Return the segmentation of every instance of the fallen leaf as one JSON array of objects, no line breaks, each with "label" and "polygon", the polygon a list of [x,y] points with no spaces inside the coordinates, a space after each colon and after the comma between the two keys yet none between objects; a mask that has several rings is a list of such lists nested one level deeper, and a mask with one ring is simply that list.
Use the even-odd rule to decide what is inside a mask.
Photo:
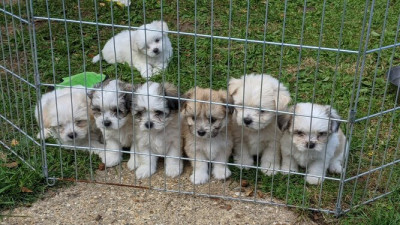
[{"label": "fallen leaf", "polygon": [[259,198],[264,198],[264,193],[259,190],[257,190],[258,199]]},{"label": "fallen leaf", "polygon": [[13,147],[19,145],[19,143],[16,139],[12,139],[11,143],[11,147],[12,145]]},{"label": "fallen leaf", "polygon": [[230,204],[226,204],[222,206],[219,207],[222,209],[227,209],[225,210],[229,211],[233,208],[232,207]]},{"label": "fallen leaf", "polygon": [[98,170],[102,171],[105,170],[105,164],[104,163],[100,163],[98,167]]},{"label": "fallen leaf", "polygon": [[21,192],[28,193],[32,193],[33,191],[25,187],[22,187],[21,190]]},{"label": "fallen leaf", "polygon": [[245,194],[246,197],[250,197],[254,195],[254,190],[252,189],[250,190],[248,190]]},{"label": "fallen leaf", "polygon": [[102,218],[102,216],[98,214],[95,218],[95,221],[100,221]]},{"label": "fallen leaf", "polygon": [[12,163],[8,163],[4,164],[5,167],[10,168],[14,168],[18,166],[18,162],[10,162]]},{"label": "fallen leaf", "polygon": [[102,2],[98,4],[102,7],[106,6],[105,5],[105,3],[102,3]]}]

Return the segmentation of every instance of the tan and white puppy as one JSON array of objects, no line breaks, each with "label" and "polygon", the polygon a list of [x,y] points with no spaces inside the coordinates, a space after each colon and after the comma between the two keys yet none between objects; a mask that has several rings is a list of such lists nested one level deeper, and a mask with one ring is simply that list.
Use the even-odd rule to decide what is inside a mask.
[{"label": "tan and white puppy", "polygon": [[[132,146],[131,152],[143,153],[136,156],[132,153],[127,165],[130,170],[136,169],[136,177],[139,179],[148,177],[156,172],[158,156],[143,155],[150,154],[165,155],[165,172],[167,176],[174,177],[180,175],[183,169],[183,161],[178,158],[169,158],[172,157],[181,157],[182,152],[181,147],[182,143],[181,139],[179,117],[179,100],[167,98],[170,97],[178,98],[178,90],[174,85],[167,83],[162,84],[153,82],[147,82],[136,90],[137,95],[134,102],[134,113],[136,131],[135,136],[135,146]],[[166,98],[162,97],[155,97],[155,95],[166,96]]]},{"label": "tan and white puppy", "polygon": [[195,159],[195,161],[191,161],[193,168],[193,172],[189,179],[195,184],[201,184],[205,183],[209,180],[208,169],[208,162],[197,160],[205,160],[219,163],[213,163],[212,174],[217,179],[226,179],[232,174],[226,164],[231,153],[233,145],[229,120],[233,108],[223,105],[227,103],[232,103],[226,91],[220,90],[219,91],[200,88],[196,88],[189,91],[184,95],[189,99],[205,101],[210,102],[223,103],[222,105],[190,101],[186,101],[181,112],[184,120],[183,128],[184,142],[184,150],[189,158]]},{"label": "tan and white puppy", "polygon": [[276,79],[269,75],[261,75],[254,74],[243,76],[238,79],[232,78],[229,83],[229,92],[232,96],[235,105],[242,105],[246,107],[252,107],[257,109],[252,109],[239,107],[235,107],[235,111],[233,115],[233,133],[235,142],[234,149],[234,159],[235,163],[243,165],[244,170],[249,168],[245,166],[250,166],[254,165],[253,156],[261,156],[261,161],[260,166],[264,169],[260,170],[267,175],[275,174],[280,168],[281,155],[280,150],[280,145],[279,141],[281,137],[281,132],[278,128],[276,122],[277,112],[265,110],[277,110],[282,111],[286,110],[289,102],[291,101],[290,94],[286,87]]},{"label": "tan and white puppy", "polygon": [[287,171],[298,171],[298,166],[305,168],[307,167],[307,173],[314,176],[306,176],[306,181],[310,184],[318,184],[323,181],[327,169],[333,173],[342,173],[342,161],[345,148],[346,138],[339,127],[340,122],[331,119],[341,119],[335,110],[329,105],[322,105],[307,103],[299,103],[291,108],[289,112],[295,112],[296,116],[290,115],[280,115],[278,123],[284,133],[281,139],[282,159],[282,170]]},{"label": "tan and white puppy", "polygon": [[94,88],[103,89],[101,90],[92,90],[88,95],[91,100],[91,106],[94,116],[96,125],[102,133],[104,138],[106,151],[100,154],[100,156],[107,167],[111,167],[119,164],[122,159],[122,155],[121,151],[123,147],[131,148],[133,138],[132,109],[132,94],[133,88],[130,84],[117,80],[107,80],[94,86]]},{"label": "tan and white puppy", "polygon": [[[100,147],[101,134],[95,125],[92,112],[88,106],[90,105],[90,99],[87,98],[86,91],[83,86],[76,86],[71,88],[56,89],[41,96],[41,104],[37,104],[35,108],[35,117],[39,125],[44,131],[44,140],[50,137],[54,137],[60,144],[71,146],[69,148],[75,148],[72,146],[89,147],[89,141],[92,147]],[[43,118],[43,124],[39,124],[39,114],[40,110]],[[41,138],[41,136],[39,131],[37,138]]]}]

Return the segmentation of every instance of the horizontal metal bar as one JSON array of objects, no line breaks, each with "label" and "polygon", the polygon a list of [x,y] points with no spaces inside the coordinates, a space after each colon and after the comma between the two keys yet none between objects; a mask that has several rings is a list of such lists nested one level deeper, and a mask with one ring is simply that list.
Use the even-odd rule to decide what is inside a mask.
[{"label": "horizontal metal bar", "polygon": [[371,169],[366,172],[364,172],[352,177],[350,177],[344,180],[344,182],[347,182],[353,180],[362,176],[364,176],[374,172],[378,170],[380,170],[392,165],[399,163],[400,163],[400,159],[398,159],[396,160],[379,167],[372,169]]},{"label": "horizontal metal bar", "polygon": [[7,122],[16,129],[27,137],[33,142],[39,146],[41,145],[41,144],[37,142],[37,141],[24,131],[22,130],[18,127],[11,121],[6,118],[6,117],[1,114],[0,113],[0,118],[4,119]]},{"label": "horizontal metal bar", "polygon": [[366,51],[366,55],[367,54],[375,52],[382,50],[387,49],[394,47],[400,46],[400,43],[395,43],[397,44],[394,44],[378,48],[373,49]]},{"label": "horizontal metal bar", "polygon": [[30,165],[27,161],[20,156],[7,145],[2,141],[0,139],[0,144],[1,144],[13,154],[17,157],[29,167],[33,170],[36,171],[36,169]]},{"label": "horizontal metal bar", "polygon": [[3,9],[0,9],[0,12],[2,12],[7,15],[11,16],[27,24],[30,24],[28,20],[25,19],[20,17],[20,16],[15,15],[10,12],[7,11]]},{"label": "horizontal metal bar", "polygon": [[392,193],[397,190],[393,190],[391,191],[390,191],[381,195],[365,201],[356,205],[355,205],[348,209],[342,211],[342,214],[344,214],[355,208],[357,208],[366,204],[370,203],[386,196]]},{"label": "horizontal metal bar", "polygon": [[[44,84],[40,84],[41,86],[60,87],[76,89],[94,90],[98,91],[109,92],[127,93],[129,94],[146,96],[153,97],[157,97],[169,99],[180,100],[194,102],[219,105],[225,106],[245,109],[262,110],[269,112],[273,112],[281,114],[286,114],[298,116],[303,117],[310,117],[312,116],[307,115],[300,114],[296,114],[292,112],[283,111],[277,110],[265,109],[267,108],[253,107],[240,105],[230,104],[218,102],[209,101],[193,99],[183,98],[185,97],[178,97],[159,95],[148,94],[133,92],[126,91],[120,90],[121,91],[111,90],[105,90],[100,88],[78,87],[80,86],[67,87],[59,85],[43,83]],[[317,119],[336,121],[347,123],[348,121],[349,120],[333,118],[321,117],[313,116],[311,117]]]},{"label": "horizontal metal bar", "polygon": [[11,71],[5,67],[0,65],[0,68],[4,70],[9,73],[15,77],[16,77],[20,80],[32,87],[36,89],[36,86],[32,84],[28,81],[15,73]]},{"label": "horizontal metal bar", "polygon": [[[203,34],[193,33],[189,32],[173,31],[163,31],[163,32],[172,34],[176,34],[190,36],[202,37],[209,38],[225,40],[242,42],[263,44],[279,46],[292,47],[308,49],[315,50],[320,50],[338,52],[356,54],[360,53],[355,50],[349,50],[337,48],[321,47],[316,46],[304,45],[285,43],[278,42],[264,41],[252,39],[237,38],[233,37],[219,36]],[[136,29],[139,27],[132,26],[112,24],[103,23],[99,23],[87,21],[82,21],[67,19],[62,19],[50,17],[45,17],[35,16],[34,19],[39,20],[47,20],[59,22],[65,22],[85,24],[92,25],[104,26],[118,28],[131,28]],[[151,31],[161,31],[159,30],[145,29]]]},{"label": "horizontal metal bar", "polygon": [[397,107],[387,110],[383,111],[378,113],[372,114],[368,116],[363,117],[355,120],[355,122],[359,122],[367,119],[370,118],[383,115],[389,113],[393,111],[396,111],[400,109],[400,106],[397,106]]}]

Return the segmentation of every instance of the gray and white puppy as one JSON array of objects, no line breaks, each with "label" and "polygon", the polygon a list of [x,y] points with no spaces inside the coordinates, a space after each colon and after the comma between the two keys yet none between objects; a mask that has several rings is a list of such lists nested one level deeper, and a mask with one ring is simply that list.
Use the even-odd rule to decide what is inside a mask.
[{"label": "gray and white puppy", "polygon": [[106,151],[100,154],[100,156],[107,167],[118,165],[122,159],[122,153],[119,151],[124,147],[131,147],[133,138],[132,115],[132,94],[133,88],[130,84],[117,80],[107,80],[102,83],[97,84],[94,88],[101,88],[101,90],[92,90],[88,95],[91,100],[91,107],[95,120],[95,124],[102,132],[106,147]]},{"label": "gray and white puppy", "polygon": [[[165,155],[165,172],[167,176],[174,177],[178,176],[183,171],[183,161],[176,157],[181,157],[181,140],[179,118],[179,99],[169,99],[168,97],[178,97],[178,90],[174,85],[167,83],[162,84],[153,82],[146,82],[136,90],[137,95],[134,102],[134,114],[136,131],[135,136],[135,147],[132,146],[131,152],[135,152],[143,153],[136,156],[132,154],[127,166],[131,170],[136,169],[136,177],[139,179],[148,177],[156,172],[158,156],[150,156],[145,154],[152,154]],[[158,96],[166,96],[167,98],[161,97],[155,97]]]},{"label": "gray and white puppy", "polygon": [[284,133],[281,139],[282,163],[281,169],[287,172],[290,171],[298,172],[298,166],[309,168],[307,173],[314,176],[306,176],[306,181],[310,184],[318,184],[323,181],[327,169],[333,173],[342,173],[342,161],[345,148],[346,138],[339,127],[340,122],[331,119],[341,119],[335,110],[329,105],[322,105],[307,103],[299,103],[289,109],[290,112],[295,112],[296,116],[287,114],[279,116],[278,124]]}]

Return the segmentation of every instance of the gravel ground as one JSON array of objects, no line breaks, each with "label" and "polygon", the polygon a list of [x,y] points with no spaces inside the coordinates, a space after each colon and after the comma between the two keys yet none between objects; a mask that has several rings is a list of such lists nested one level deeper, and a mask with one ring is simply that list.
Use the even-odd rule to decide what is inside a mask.
[{"label": "gravel ground", "polygon": [[[150,190],[100,184],[78,183],[69,187],[49,192],[45,198],[35,203],[30,207],[17,208],[10,214],[15,217],[6,217],[0,224],[146,224],[261,224],[314,224],[310,221],[306,221],[292,210],[282,207],[212,198]],[[133,173],[128,170],[125,164],[120,168],[115,168],[96,172],[96,180],[100,182],[115,182],[125,184],[145,186],[149,186],[149,180],[135,181]],[[151,177],[151,183],[152,187],[170,190],[193,191],[194,186],[189,181],[190,169],[188,165],[180,179],[171,179],[165,178],[161,170]],[[239,187],[238,183],[228,180],[224,182],[212,180],[209,184],[196,186],[196,193],[208,193],[233,197],[238,197]],[[251,198],[250,188],[242,188],[244,198]],[[261,193],[256,197],[270,199]]]}]

